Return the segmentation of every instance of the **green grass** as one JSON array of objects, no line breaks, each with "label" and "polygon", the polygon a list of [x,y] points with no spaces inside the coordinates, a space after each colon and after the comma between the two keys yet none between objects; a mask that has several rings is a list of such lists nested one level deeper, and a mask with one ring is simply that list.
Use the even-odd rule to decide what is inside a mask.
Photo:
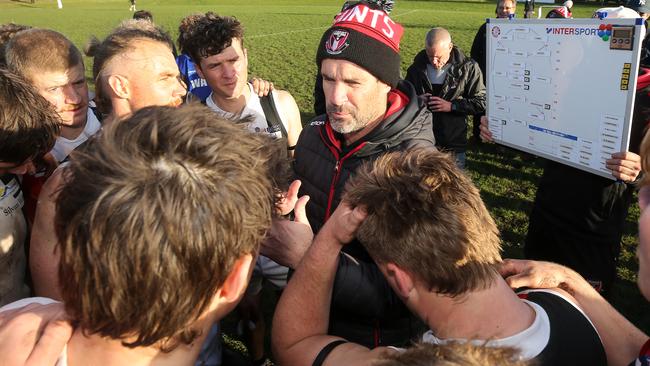
[{"label": "green grass", "polygon": [[[305,119],[311,117],[312,95],[315,72],[315,51],[321,36],[340,7],[342,1],[309,0],[305,1],[285,0],[214,1],[200,0],[187,1],[179,0],[152,1],[138,0],[138,9],[152,10],[156,22],[171,32],[175,39],[180,19],[193,12],[213,11],[220,14],[236,16],[245,26],[245,45],[248,49],[250,74],[271,80],[280,88],[288,90],[293,94]],[[523,159],[519,153],[494,146],[485,146],[469,151],[468,172],[481,190],[483,197],[496,220],[503,236],[505,256],[520,257],[527,229],[528,219],[542,167],[539,160]],[[122,20],[131,17],[128,0],[63,0],[65,9],[57,10],[55,0],[37,1],[35,5],[22,2],[0,0],[0,23],[14,22],[55,29],[67,35],[81,48],[92,34],[101,38]],[[392,17],[404,26],[405,32],[401,46],[403,72],[407,68],[416,53],[421,49],[424,35],[431,26],[442,26],[449,29],[457,45],[467,54],[476,31],[486,18],[494,14],[494,2],[450,1],[417,1],[397,0]],[[635,257],[637,209],[633,209],[627,222],[619,271],[620,278],[612,297],[614,305],[646,331],[650,331],[650,306],[639,294],[635,283],[637,266]],[[573,8],[575,17],[588,17],[598,6],[596,2],[588,5],[578,4]],[[520,3],[518,16],[522,17],[523,7]]]}]

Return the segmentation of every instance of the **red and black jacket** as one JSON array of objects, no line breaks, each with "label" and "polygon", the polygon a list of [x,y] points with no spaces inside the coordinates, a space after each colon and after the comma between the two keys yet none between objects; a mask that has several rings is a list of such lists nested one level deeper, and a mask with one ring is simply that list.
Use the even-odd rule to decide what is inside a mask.
[{"label": "red and black jacket", "polygon": [[[307,206],[307,214],[313,229],[317,232],[337,206],[347,180],[361,164],[372,161],[386,152],[404,150],[415,147],[435,147],[432,125],[432,115],[418,98],[412,85],[405,81],[400,81],[398,88],[389,94],[389,104],[385,118],[376,128],[359,141],[347,146],[343,142],[342,136],[333,130],[324,115],[315,118],[302,132],[296,147],[294,167],[296,177],[302,181],[300,195],[308,194],[311,198]],[[357,241],[345,246],[344,251],[355,259],[358,263],[345,256],[341,256],[334,287],[330,327],[330,333],[370,347],[380,345],[409,342],[411,318],[410,313],[391,289],[368,254]]]}]

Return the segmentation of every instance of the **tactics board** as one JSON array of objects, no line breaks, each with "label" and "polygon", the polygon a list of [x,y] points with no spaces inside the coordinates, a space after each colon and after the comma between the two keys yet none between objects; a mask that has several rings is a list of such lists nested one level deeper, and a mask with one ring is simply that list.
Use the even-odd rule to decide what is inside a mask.
[{"label": "tactics board", "polygon": [[640,19],[527,19],[523,20],[487,19],[487,60],[486,79],[488,100],[487,115],[489,126],[496,142],[550,159],[612,179],[611,173],[604,165],[612,153],[628,149],[634,99],[641,43],[645,30]]}]

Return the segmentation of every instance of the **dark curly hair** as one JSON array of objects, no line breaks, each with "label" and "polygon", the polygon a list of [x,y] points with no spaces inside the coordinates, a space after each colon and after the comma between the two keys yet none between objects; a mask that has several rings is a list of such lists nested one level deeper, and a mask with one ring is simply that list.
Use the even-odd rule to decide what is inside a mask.
[{"label": "dark curly hair", "polygon": [[198,67],[201,59],[207,57],[218,54],[231,45],[233,37],[239,39],[243,48],[243,28],[240,22],[236,18],[227,16],[220,16],[212,12],[208,12],[204,14],[193,14],[188,16],[182,20],[179,26],[179,32],[178,43],[181,53],[187,54]]}]

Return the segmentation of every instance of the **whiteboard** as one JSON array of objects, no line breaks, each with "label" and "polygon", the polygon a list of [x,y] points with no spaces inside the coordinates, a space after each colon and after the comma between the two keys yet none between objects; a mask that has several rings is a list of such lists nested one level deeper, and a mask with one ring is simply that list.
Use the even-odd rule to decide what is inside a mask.
[{"label": "whiteboard", "polygon": [[486,76],[488,102],[486,112],[490,129],[496,142],[615,180],[605,165],[605,161],[615,152],[628,150],[630,132],[641,44],[645,30],[640,19],[529,19],[523,20],[487,19],[487,61]]}]

